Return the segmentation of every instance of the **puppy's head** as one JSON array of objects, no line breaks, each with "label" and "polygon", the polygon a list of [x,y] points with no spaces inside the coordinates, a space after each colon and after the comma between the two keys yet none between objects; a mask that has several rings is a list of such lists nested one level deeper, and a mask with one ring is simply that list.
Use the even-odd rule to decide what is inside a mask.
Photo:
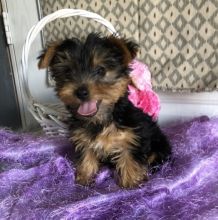
[{"label": "puppy's head", "polygon": [[48,67],[56,83],[56,90],[59,97],[71,111],[74,115],[80,119],[95,121],[104,121],[110,116],[114,105],[120,97],[124,96],[127,90],[127,86],[130,81],[128,73],[129,73],[128,65],[136,55],[138,49],[138,45],[128,40],[116,38],[115,36],[105,37],[101,37],[97,34],[90,34],[87,38],[84,43],[75,38],[66,40],[52,44],[40,55],[39,68],[46,68]]}]

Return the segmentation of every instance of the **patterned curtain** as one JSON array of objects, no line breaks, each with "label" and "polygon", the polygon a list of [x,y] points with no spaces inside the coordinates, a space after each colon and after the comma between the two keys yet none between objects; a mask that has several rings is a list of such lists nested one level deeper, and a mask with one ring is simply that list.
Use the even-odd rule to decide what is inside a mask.
[{"label": "patterned curtain", "polygon": [[[133,39],[140,44],[141,49],[138,57],[149,66],[152,73],[152,77],[153,85],[156,90],[167,90],[176,91],[180,90],[193,91],[207,91],[218,90],[218,0],[120,0],[103,0],[99,1],[87,0],[40,0],[40,5],[43,17],[44,16],[62,8],[79,8],[95,12],[99,14],[110,21],[121,35]],[[43,33],[44,41],[54,41],[58,39],[63,39],[67,37],[77,37],[82,38],[92,31],[108,34],[107,30],[99,24],[93,21],[78,17],[61,19],[47,25]]]}]

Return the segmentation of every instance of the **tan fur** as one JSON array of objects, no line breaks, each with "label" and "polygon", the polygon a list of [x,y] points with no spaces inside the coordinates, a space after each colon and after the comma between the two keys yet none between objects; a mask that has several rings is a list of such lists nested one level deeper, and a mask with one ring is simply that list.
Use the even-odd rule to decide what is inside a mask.
[{"label": "tan fur", "polygon": [[56,42],[52,44],[47,48],[47,49],[45,53],[39,61],[38,64],[38,68],[41,69],[47,68],[50,64],[50,63],[56,52],[56,50],[57,46],[61,43],[60,42]]},{"label": "tan fur", "polygon": [[105,75],[105,78],[104,76],[106,83],[108,81],[112,81],[116,76],[117,72],[116,74],[116,71],[107,71]]},{"label": "tan fur", "polygon": [[94,68],[100,65],[102,65],[103,61],[103,57],[101,53],[101,55],[96,54],[94,50],[93,52],[92,67]]},{"label": "tan fur", "polygon": [[81,161],[79,163],[77,167],[77,176],[76,178],[77,182],[83,185],[84,185],[88,184],[91,180],[91,179],[97,172],[99,168],[99,164],[96,156],[92,150],[93,149],[86,148],[83,153],[83,157]]},{"label": "tan fur", "polygon": [[80,150],[85,151],[88,145],[90,149],[91,148],[93,147],[90,147],[92,143],[91,137],[88,136],[86,132],[86,129],[84,128],[79,128],[72,132],[72,134],[70,139],[74,144],[75,142],[76,150]]},{"label": "tan fur", "polygon": [[[121,174],[120,185],[124,187],[133,187],[140,183],[146,176],[147,173],[145,167],[140,167],[138,163],[132,159],[130,152],[131,149],[137,144],[138,138],[132,130],[126,128],[125,130],[117,128],[113,123],[107,127],[93,140],[87,134],[85,128],[81,128],[74,131],[72,134],[71,140],[76,144],[76,150],[82,151],[84,155],[81,165],[79,165],[79,179],[84,179],[82,180],[88,182],[87,178],[91,178],[95,173],[97,169],[96,160],[107,158],[108,156],[112,157],[112,161],[114,161],[117,165],[117,171]],[[94,166],[90,165],[91,160]],[[92,155],[86,155],[90,153]]]},{"label": "tan fur", "polygon": [[[106,112],[107,112],[113,109],[114,105],[117,101],[118,99],[124,95],[127,90],[127,87],[130,81],[129,77],[126,77],[121,80],[119,80],[113,84],[112,85],[108,85],[108,83],[103,83],[103,82],[96,85],[94,82],[90,81],[84,81],[84,83],[87,87],[89,91],[90,95],[90,100],[102,101],[101,102],[97,113],[94,117],[88,118],[87,122],[88,120],[91,123],[98,123],[104,121],[105,118],[107,118]],[[71,105],[77,107],[81,102],[74,94],[75,90],[81,85],[79,85],[72,83],[67,83],[60,89],[59,89],[57,93],[60,99],[67,105]]]},{"label": "tan fur", "polygon": [[157,156],[155,153],[152,153],[148,158],[148,164],[150,164],[154,162],[156,160]]},{"label": "tan fur", "polygon": [[[125,55],[123,60],[123,64],[127,66],[132,60],[133,59],[130,52],[127,47],[125,43],[125,40],[121,38],[118,38],[112,35],[107,39],[110,41],[117,47],[121,50],[123,51],[124,55]],[[108,55],[107,53],[103,53],[99,54],[94,50],[93,52],[92,65],[94,67],[100,66],[104,64],[105,57],[106,59]]]},{"label": "tan fur", "polygon": [[102,83],[97,84],[99,85],[91,84],[90,82],[89,87],[90,93],[94,100],[104,100],[104,102],[108,104],[115,103],[116,103],[118,99],[124,95],[127,90],[128,83],[130,82],[130,79],[127,77],[120,80],[119,80],[114,84],[110,85]]},{"label": "tan fur", "polygon": [[89,86],[90,95],[92,100],[96,100],[101,101],[97,114],[89,121],[93,123],[98,123],[104,121],[105,117],[107,117],[107,115],[106,115],[108,111],[112,111],[113,108],[115,103],[117,102],[119,98],[123,96],[127,90],[127,86],[129,81],[129,78],[125,78],[121,80],[118,80],[115,84],[109,85],[106,83],[100,83],[97,85],[91,83],[90,82],[88,86]]},{"label": "tan fur", "polygon": [[119,156],[117,160],[116,161],[116,167],[119,173],[120,173],[120,177],[119,184],[123,187],[127,188],[131,188],[136,186],[141,183],[144,179],[147,179],[147,171],[146,167],[144,167],[136,162],[132,157],[132,156],[129,151],[123,151]]},{"label": "tan fur", "polygon": [[[109,85],[106,83],[101,83],[97,84],[97,85],[92,82],[87,82],[86,84],[89,90],[90,94],[91,100],[96,100],[98,101],[103,100],[104,104],[112,104],[116,103],[119,98],[124,95],[127,90],[127,87],[130,81],[130,77],[126,77],[121,80],[119,80],[115,83],[111,85]],[[66,104],[78,104],[79,100],[75,97],[74,92],[78,87],[79,86],[72,83],[67,83],[58,91],[58,95],[62,101]]]},{"label": "tan fur", "polygon": [[115,45],[123,51],[125,55],[124,58],[123,62],[126,66],[127,65],[132,61],[132,57],[126,45],[125,46],[125,42],[124,39],[120,39],[112,35],[112,37],[111,35],[108,39]]},{"label": "tan fur", "polygon": [[123,130],[119,129],[113,124],[111,124],[111,125],[105,128],[96,138],[95,143],[92,143],[92,148],[93,146],[94,150],[99,157],[104,157],[110,155],[118,154],[124,150],[130,148],[131,148],[132,145],[137,144],[138,137],[133,133],[131,129],[127,129]]},{"label": "tan fur", "polygon": [[87,135],[86,130],[85,128],[81,128],[74,131],[73,131],[71,139],[75,144],[76,142],[76,150],[85,150],[87,147],[94,150],[94,151],[99,158],[104,157],[106,157],[111,154],[116,154],[121,152],[125,149],[129,149],[133,145],[137,144],[138,138],[135,134],[131,129],[127,129],[123,130],[119,129],[112,123],[112,124],[105,128],[103,130],[95,139],[94,141]]},{"label": "tan fur", "polygon": [[58,95],[60,98],[64,103],[69,105],[73,103],[74,104],[78,101],[73,94],[73,92],[74,92],[76,88],[74,84],[72,83],[67,83],[58,91]]}]

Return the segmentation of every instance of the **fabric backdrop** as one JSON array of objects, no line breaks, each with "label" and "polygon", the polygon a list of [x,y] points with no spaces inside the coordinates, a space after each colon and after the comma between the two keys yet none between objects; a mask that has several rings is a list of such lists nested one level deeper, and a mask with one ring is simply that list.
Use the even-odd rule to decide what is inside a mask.
[{"label": "fabric backdrop", "polygon": [[[177,91],[177,90],[200,91],[204,90],[209,91],[214,90],[218,90],[218,0],[212,0],[208,1],[204,0],[125,0],[120,1],[116,0],[103,0],[99,1],[83,0],[59,0],[55,1],[51,0],[40,0],[42,16],[44,16],[62,8],[79,8],[95,12],[112,22],[118,32],[122,35],[133,39],[140,44],[141,50],[138,58],[145,62],[150,67],[152,74],[153,85],[155,89],[168,90]],[[80,38],[93,31],[108,33],[101,25],[87,19],[75,17],[75,18],[61,19],[47,25],[43,32],[45,41],[52,41],[69,37],[75,36]]]}]

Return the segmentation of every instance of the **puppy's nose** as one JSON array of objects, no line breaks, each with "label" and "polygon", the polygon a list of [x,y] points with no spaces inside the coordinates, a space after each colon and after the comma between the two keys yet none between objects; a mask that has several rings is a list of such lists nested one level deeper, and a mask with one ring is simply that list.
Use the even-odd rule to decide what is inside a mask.
[{"label": "puppy's nose", "polygon": [[88,98],[89,94],[89,93],[88,89],[84,86],[80,87],[76,90],[76,95],[79,99],[84,100]]}]

